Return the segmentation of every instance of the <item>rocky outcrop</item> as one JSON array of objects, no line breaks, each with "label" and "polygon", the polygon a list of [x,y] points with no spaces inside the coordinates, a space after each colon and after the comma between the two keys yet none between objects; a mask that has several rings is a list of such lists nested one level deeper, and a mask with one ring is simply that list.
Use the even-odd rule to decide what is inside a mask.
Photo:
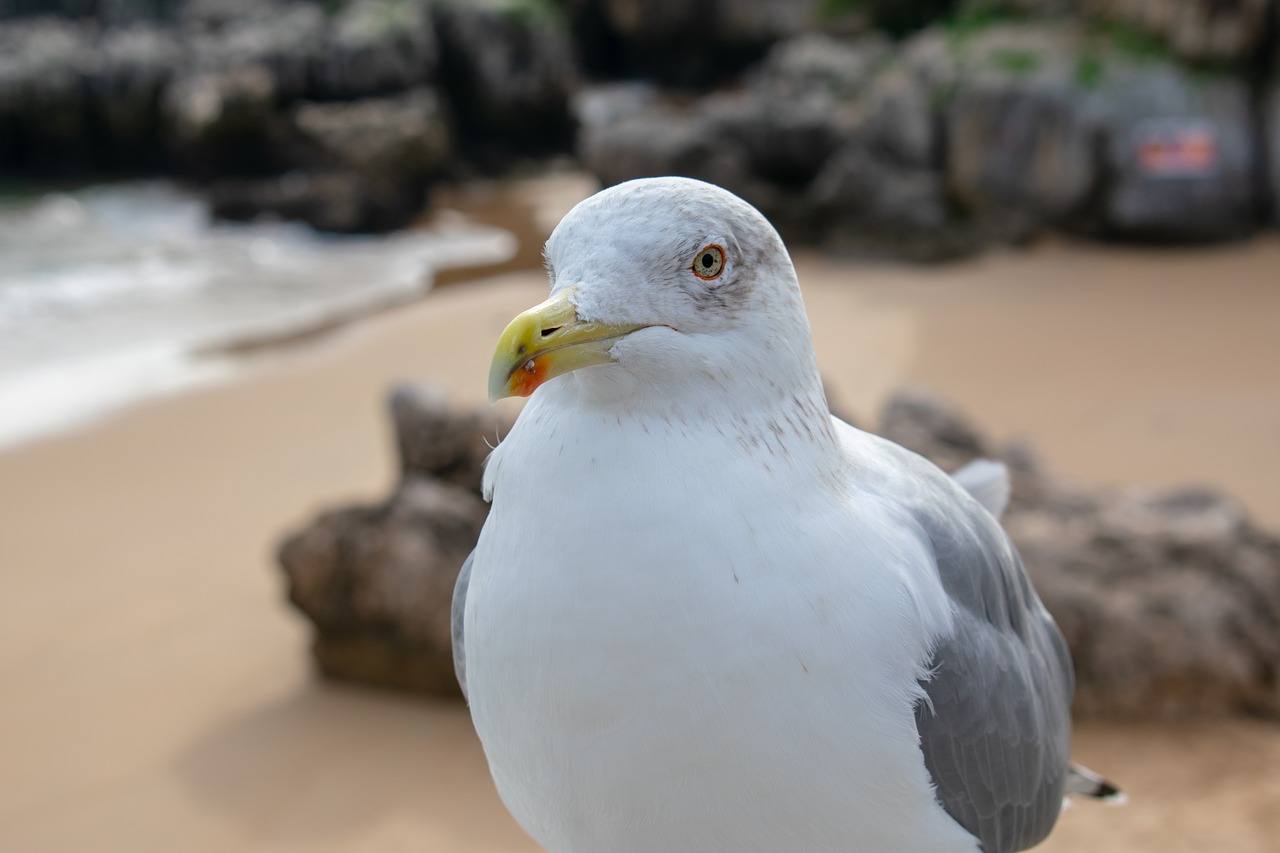
[{"label": "rocky outcrop", "polygon": [[392,495],[382,504],[346,508],[325,513],[282,543],[278,556],[288,581],[290,601],[310,618],[316,630],[313,652],[321,672],[330,677],[445,695],[459,695],[452,663],[450,617],[452,590],[462,563],[473,548],[489,509],[479,495],[482,464],[489,448],[485,441],[497,441],[510,425],[486,412],[461,412],[451,409],[442,396],[427,388],[405,386],[394,391],[390,404],[396,429],[402,476]]},{"label": "rocky outcrop", "polygon": [[821,0],[607,0],[559,0],[569,19],[584,64],[591,73],[605,78],[636,77],[684,87],[707,86],[732,78],[749,64],[760,59],[773,43],[806,32],[819,24],[825,10]]},{"label": "rocky outcrop", "polygon": [[1264,114],[1263,122],[1266,151],[1265,156],[1265,168],[1269,183],[1270,194],[1269,209],[1274,227],[1280,227],[1280,60],[1276,71],[1269,83],[1263,104]]},{"label": "rocky outcrop", "polygon": [[[32,177],[129,172],[177,174],[211,186],[217,212],[239,217],[264,215],[301,217],[320,229],[378,232],[403,225],[422,209],[425,186],[448,173],[465,173],[470,168],[501,169],[527,156],[566,151],[573,137],[568,101],[578,79],[566,28],[553,17],[528,14],[535,0],[478,5],[457,0],[350,0],[329,4],[299,0],[176,0],[172,2],[50,3],[13,1],[15,21],[0,14],[0,171]],[[349,200],[328,196],[338,190],[356,192]],[[30,16],[42,11],[67,17]]]},{"label": "rocky outcrop", "polygon": [[1266,32],[1267,16],[1272,0],[1125,0],[1074,0],[1081,12],[1092,20],[1131,30],[1165,45],[1179,56],[1192,61],[1243,62],[1250,60],[1258,50]]},{"label": "rocky outcrop", "polygon": [[0,156],[3,163],[26,163],[37,169],[70,160],[75,168],[90,168],[94,165],[92,153],[84,150],[80,142],[89,129],[90,111],[84,81],[96,66],[92,50],[93,30],[87,25],[71,21],[38,19],[13,23],[0,28]]},{"label": "rocky outcrop", "polygon": [[1108,179],[1101,186],[1093,224],[1108,236],[1143,238],[1170,241],[1197,241],[1239,236],[1255,231],[1265,191],[1259,167],[1262,156],[1249,91],[1243,79],[1220,75],[1197,79],[1184,69],[1169,63],[1154,63],[1138,67],[1116,67],[1099,95],[1103,121],[1102,142],[1105,152],[1100,165]]},{"label": "rocky outcrop", "polygon": [[[1261,227],[1264,196],[1261,141],[1249,83],[1240,73],[1191,69],[1164,56],[1141,53],[1123,41],[1063,18],[1031,24],[992,24],[970,29],[926,29],[895,48],[880,37],[841,38],[811,34],[779,43],[739,88],[691,100],[652,89],[642,100],[630,89],[600,89],[579,101],[583,126],[579,147],[583,162],[607,184],[645,175],[684,174],[724,185],[754,202],[788,235],[859,253],[936,260],[978,250],[993,242],[1019,242],[1054,227],[1115,239],[1202,241],[1239,237]],[[618,92],[623,106],[607,109],[598,102]]]},{"label": "rocky outcrop", "polygon": [[[977,457],[1001,457],[1012,471],[1013,495],[1004,523],[1019,548],[1039,592],[1069,641],[1077,672],[1076,713],[1137,719],[1238,713],[1280,716],[1280,538],[1254,526],[1234,501],[1204,489],[1093,491],[1076,487],[1044,471],[1026,445],[996,448],[957,411],[927,394],[904,391],[886,405],[877,431],[953,470]],[[509,425],[486,411],[457,411],[429,388],[403,387],[390,400],[403,477],[386,503],[327,512],[286,541],[279,552],[293,602],[316,624],[315,656],[322,672],[334,677],[445,694],[456,694],[449,643],[450,599],[457,572],[475,542],[488,510],[478,493],[484,458]]]},{"label": "rocky outcrop", "polygon": [[288,161],[300,167],[280,177],[215,180],[210,190],[213,213],[228,219],[249,219],[268,213],[283,218],[304,220],[325,231],[350,232],[390,230],[414,217],[425,205],[425,192],[431,178],[442,172],[452,151],[451,128],[436,92],[427,86],[397,95],[327,103],[303,102],[294,106],[277,129],[275,144],[293,149]]},{"label": "rocky outcrop", "polygon": [[569,106],[579,78],[573,47],[564,24],[552,17],[522,10],[518,5],[490,5],[450,0],[433,6],[435,24],[442,45],[441,74],[445,88],[449,91],[461,134],[473,158],[488,169],[511,159],[568,150],[573,140],[574,125]]},{"label": "rocky outcrop", "polygon": [[424,0],[401,2],[397,0],[356,0],[341,8],[333,17],[326,47],[313,61],[309,98],[325,100],[346,100],[386,95],[437,82],[439,62],[439,41],[430,16],[430,5]]},{"label": "rocky outcrop", "polygon": [[[572,150],[606,184],[646,175],[684,174],[720,183],[759,206],[792,239],[867,255],[939,260],[1060,228],[1107,239],[1191,242],[1235,238],[1260,228],[1280,206],[1275,180],[1271,80],[1280,61],[1280,7],[1275,0],[938,0],[831,2],[820,0],[337,0],[0,0],[0,171],[31,177],[145,172],[177,174],[213,186],[220,213],[299,216],[324,229],[381,230],[406,223],[433,181],[495,172]],[[583,87],[580,64],[609,82]],[[409,124],[422,128],[421,144],[404,143]],[[346,202],[326,195],[339,187],[357,194]],[[380,149],[377,168],[357,149]]]},{"label": "rocky outcrop", "polygon": [[451,664],[450,605],[453,586],[462,563],[473,548],[487,513],[487,506],[473,492],[419,475],[406,475],[388,501],[379,506],[350,508],[323,514],[308,529],[283,543],[279,557],[289,579],[291,602],[310,617],[317,630],[313,651],[320,669],[328,676],[435,693],[452,694],[458,691]]}]

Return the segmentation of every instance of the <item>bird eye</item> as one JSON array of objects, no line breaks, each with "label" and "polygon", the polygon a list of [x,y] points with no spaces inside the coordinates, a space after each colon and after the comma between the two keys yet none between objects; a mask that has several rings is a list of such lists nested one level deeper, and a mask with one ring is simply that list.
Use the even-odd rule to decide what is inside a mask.
[{"label": "bird eye", "polygon": [[699,250],[693,261],[691,268],[694,274],[704,280],[712,280],[716,278],[722,273],[726,258],[724,249],[716,244],[710,244]]}]

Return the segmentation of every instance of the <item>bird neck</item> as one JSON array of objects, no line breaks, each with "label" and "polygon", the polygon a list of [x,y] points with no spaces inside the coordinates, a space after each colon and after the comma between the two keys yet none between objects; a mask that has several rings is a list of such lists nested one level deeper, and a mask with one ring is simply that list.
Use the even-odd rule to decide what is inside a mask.
[{"label": "bird neck", "polygon": [[820,478],[828,478],[841,467],[841,453],[822,386],[815,367],[801,382],[767,381],[745,371],[718,377],[718,381],[698,381],[693,370],[684,381],[655,386],[633,376],[589,369],[548,382],[533,398],[521,418],[539,422],[550,431],[573,424],[576,429],[602,435],[616,432],[630,434],[627,444],[646,445],[645,454],[681,441],[731,446],[770,470],[803,469]]}]

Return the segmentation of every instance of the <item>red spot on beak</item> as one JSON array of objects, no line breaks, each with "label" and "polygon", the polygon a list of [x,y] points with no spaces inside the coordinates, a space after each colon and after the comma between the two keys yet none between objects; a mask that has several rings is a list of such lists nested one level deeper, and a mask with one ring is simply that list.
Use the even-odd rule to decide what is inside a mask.
[{"label": "red spot on beak", "polygon": [[546,360],[543,356],[537,356],[523,363],[512,376],[510,386],[513,396],[528,397],[545,381],[547,369]]}]

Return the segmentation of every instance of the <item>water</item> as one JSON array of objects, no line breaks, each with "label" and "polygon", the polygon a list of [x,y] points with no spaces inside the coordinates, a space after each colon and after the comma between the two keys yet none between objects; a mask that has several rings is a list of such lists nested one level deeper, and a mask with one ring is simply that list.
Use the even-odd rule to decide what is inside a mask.
[{"label": "water", "polygon": [[501,262],[515,253],[514,237],[503,230],[456,222],[379,237],[327,237],[299,224],[224,224],[213,222],[200,198],[163,183],[107,186],[0,201],[0,448],[72,424],[141,398],[223,377],[237,367],[233,357],[210,355],[231,342],[265,341],[360,316],[383,306],[415,299],[429,288],[434,271],[451,267]]}]

